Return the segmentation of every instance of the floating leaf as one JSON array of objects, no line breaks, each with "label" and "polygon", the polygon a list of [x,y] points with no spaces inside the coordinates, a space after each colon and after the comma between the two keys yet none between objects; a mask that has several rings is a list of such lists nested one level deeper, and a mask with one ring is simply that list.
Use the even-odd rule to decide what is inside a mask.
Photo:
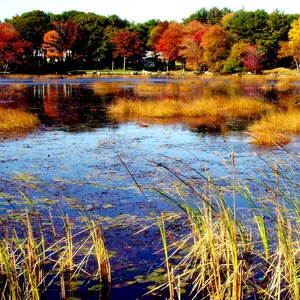
[{"label": "floating leaf", "polygon": [[164,273],[167,271],[163,268],[157,268],[159,269],[155,269],[154,272],[157,273]]},{"label": "floating leaf", "polygon": [[127,285],[132,285],[138,282],[133,280],[132,281],[128,281],[124,283]]},{"label": "floating leaf", "polygon": [[138,270],[138,268],[136,267],[130,267],[132,268],[128,268],[127,271],[130,272],[134,272]]},{"label": "floating leaf", "polygon": [[105,286],[102,284],[97,284],[93,286],[89,288],[88,287],[88,291],[92,292],[99,291]]},{"label": "floating leaf", "polygon": [[70,287],[72,290],[76,290],[80,288],[79,287],[85,282],[81,281],[73,281],[70,283]]}]

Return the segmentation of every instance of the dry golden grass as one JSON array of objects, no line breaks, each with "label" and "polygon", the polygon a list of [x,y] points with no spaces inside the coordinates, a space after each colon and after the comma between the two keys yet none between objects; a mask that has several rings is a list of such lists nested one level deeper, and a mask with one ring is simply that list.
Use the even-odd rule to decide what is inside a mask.
[{"label": "dry golden grass", "polygon": [[170,99],[166,99],[159,101],[151,101],[135,100],[119,99],[108,107],[109,113],[113,114],[117,114],[131,116],[157,117],[176,117],[180,116],[180,112],[183,105],[183,102]]},{"label": "dry golden grass", "polygon": [[161,93],[165,89],[165,85],[161,84],[157,84],[149,82],[142,82],[134,86],[134,89],[135,93],[141,96],[145,96],[153,94]]},{"label": "dry golden grass", "polygon": [[[186,96],[187,93],[191,93],[195,88],[195,82],[190,80],[185,80],[176,82],[161,83],[157,84],[159,83],[148,82],[144,81],[135,85],[134,88],[135,93],[140,96],[147,96],[161,94],[172,96],[179,95],[177,96],[184,95]],[[198,80],[197,85],[202,85],[203,84],[200,80],[199,82]]]},{"label": "dry golden grass", "polygon": [[119,99],[110,105],[108,109],[109,113],[130,116],[158,117],[162,118],[185,117],[219,116],[224,118],[231,117],[240,117],[256,115],[273,109],[273,105],[257,100],[249,98],[242,98],[238,97],[230,99],[223,97],[217,97],[213,98],[200,98],[188,101],[169,99],[168,98],[160,100],[152,101]]},{"label": "dry golden grass", "polygon": [[278,68],[274,68],[276,69],[266,70],[264,70],[263,73],[265,75],[279,75],[292,76],[299,75],[299,71],[298,73],[297,69]]},{"label": "dry golden grass", "polygon": [[290,133],[300,133],[300,111],[295,109],[284,112],[274,112],[263,116],[261,120],[255,123],[249,127],[249,133],[252,137],[252,142],[255,144],[263,145],[286,144],[290,142],[290,138],[285,134]]},{"label": "dry golden grass", "polygon": [[292,82],[293,83],[300,79],[299,77],[291,76],[287,77],[283,77],[279,80],[275,86],[276,89],[280,91],[287,91],[293,88]]},{"label": "dry golden grass", "polygon": [[[267,169],[254,178],[255,187],[245,184],[244,179],[234,176],[236,163],[233,152],[231,164],[227,166],[233,173],[231,179],[220,184],[209,174],[190,168],[202,177],[200,181],[194,177],[189,177],[175,170],[178,182],[172,182],[172,187],[168,190],[159,191],[167,200],[179,208],[184,213],[178,217],[185,220],[184,225],[185,234],[178,234],[178,229],[172,230],[172,223],[176,222],[174,215],[165,214],[157,221],[161,233],[162,247],[165,254],[165,271],[162,284],[154,285],[153,291],[169,290],[170,299],[175,299],[174,291],[177,291],[178,299],[184,298],[193,299],[229,299],[233,300],[248,299],[300,299],[299,282],[299,252],[300,248],[298,179],[295,172],[300,167],[299,153],[290,153],[286,152],[286,156],[273,156],[266,159]],[[231,201],[235,201],[236,194],[241,196],[250,209],[238,209]],[[158,165],[174,175],[174,168],[163,164]],[[231,197],[224,196],[230,187]],[[186,163],[182,162],[185,167],[189,167]],[[259,179],[263,175],[264,180]],[[187,294],[187,284],[189,289]]]},{"label": "dry golden grass", "polygon": [[10,109],[0,108],[0,132],[19,132],[28,131],[33,129],[38,125],[39,121],[37,116],[19,109]]},{"label": "dry golden grass", "polygon": [[35,75],[23,74],[8,74],[4,77],[11,78],[16,78],[20,79],[18,78],[26,79],[30,79],[34,77],[35,77]]},{"label": "dry golden grass", "polygon": [[[60,281],[60,289],[61,299],[71,299],[68,295],[72,294],[76,287],[84,286],[85,281],[78,281],[79,275],[84,274],[85,278],[91,277],[105,287],[109,288],[111,281],[111,272],[109,259],[104,240],[101,225],[89,217],[84,217],[79,233],[74,232],[74,225],[67,216],[54,217],[61,220],[64,224],[65,232],[58,235],[59,230],[55,225],[51,212],[48,231],[45,231],[36,215],[27,212],[22,214],[20,209],[19,220],[9,225],[3,224],[5,233],[0,237],[0,261],[1,281],[0,298],[5,299],[18,300],[25,299],[38,300],[43,299],[46,291],[54,288],[58,289],[56,282]],[[16,227],[21,226],[24,228],[24,236],[20,237],[17,233]],[[98,266],[92,270],[86,270],[90,264],[96,265]],[[44,270],[46,264],[49,271]],[[50,237],[51,230],[53,235]],[[55,283],[54,279],[58,279]]]},{"label": "dry golden grass", "polygon": [[93,83],[92,82],[92,87],[95,93],[96,94],[101,95],[105,95],[115,93],[119,91],[125,83],[123,81],[121,82],[107,82],[97,81]]},{"label": "dry golden grass", "polygon": [[21,91],[25,89],[26,88],[26,84],[22,83],[14,83],[9,86],[12,90],[14,90]]}]

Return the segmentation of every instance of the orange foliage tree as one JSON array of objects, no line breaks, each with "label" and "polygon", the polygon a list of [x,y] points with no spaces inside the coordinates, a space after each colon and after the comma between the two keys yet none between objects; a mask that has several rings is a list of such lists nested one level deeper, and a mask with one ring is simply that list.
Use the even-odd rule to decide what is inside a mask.
[{"label": "orange foliage tree", "polygon": [[182,40],[181,47],[179,54],[185,59],[187,68],[197,71],[201,71],[205,67],[205,63],[203,55],[204,53],[204,49],[202,46],[202,41],[203,35],[208,31],[208,26],[199,22],[195,20],[188,23],[185,27],[183,33],[184,35]]},{"label": "orange foliage tree", "polygon": [[8,72],[10,65],[22,59],[25,52],[31,50],[31,44],[25,40],[21,39],[12,25],[8,23],[1,23],[0,26],[0,64],[5,72]]},{"label": "orange foliage tree", "polygon": [[150,35],[147,45],[148,46],[154,51],[155,51],[161,37],[165,31],[168,27],[169,26],[169,22],[167,21],[162,21],[164,22],[159,22],[150,32],[149,37]]},{"label": "orange foliage tree", "polygon": [[62,57],[63,53],[62,42],[62,38],[59,33],[55,30],[51,30],[44,34],[44,39],[43,37],[44,42],[42,45],[43,50],[47,51],[46,52],[46,57],[52,59],[57,59]]},{"label": "orange foliage tree", "polygon": [[45,33],[43,38],[44,42],[42,45],[43,50],[46,50],[46,58],[60,58],[64,57],[71,56],[71,48],[77,36],[77,31],[78,25],[71,21],[62,22],[56,21],[52,23],[56,30],[51,30]]}]

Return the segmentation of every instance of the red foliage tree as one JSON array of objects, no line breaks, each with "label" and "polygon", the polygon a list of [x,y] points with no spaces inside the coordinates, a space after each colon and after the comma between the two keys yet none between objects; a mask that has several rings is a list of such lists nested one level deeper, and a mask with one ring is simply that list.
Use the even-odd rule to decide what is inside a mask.
[{"label": "red foliage tree", "polygon": [[61,47],[63,51],[63,55],[67,56],[71,56],[71,49],[77,37],[78,33],[78,25],[71,21],[69,20],[65,22],[54,21],[53,24],[56,30],[59,34],[61,39]]},{"label": "red foliage tree", "polygon": [[168,27],[169,26],[169,22],[167,21],[163,21],[165,22],[159,22],[158,25],[153,28],[150,33],[150,38],[148,43],[146,44],[154,51],[155,51],[161,37],[165,31]]},{"label": "red foliage tree", "polygon": [[20,38],[16,31],[12,25],[8,23],[2,23],[0,26],[0,64],[6,73],[9,69],[10,64],[14,63],[22,59],[22,57],[26,51],[29,51],[31,47],[30,43]]},{"label": "red foliage tree", "polygon": [[164,32],[159,40],[159,41],[156,47],[156,52],[160,52],[163,59],[166,62],[167,66],[167,71],[170,62],[178,59],[179,57],[179,53],[180,45],[182,41],[183,37],[183,24],[182,24],[175,22],[171,22],[168,27]]},{"label": "red foliage tree", "polygon": [[246,50],[243,59],[243,63],[246,68],[251,72],[256,74],[257,73],[262,69],[264,65],[263,64],[265,60],[265,58],[261,55],[260,54],[256,46],[252,46],[251,44]]},{"label": "red foliage tree", "polygon": [[124,29],[120,29],[122,30],[117,31],[113,39],[114,49],[113,55],[114,57],[118,57],[119,56],[123,58],[123,68],[125,72],[126,66],[126,60],[135,56],[140,55],[143,53],[143,46],[144,44],[142,40],[140,40],[139,35],[137,32],[132,32]]}]

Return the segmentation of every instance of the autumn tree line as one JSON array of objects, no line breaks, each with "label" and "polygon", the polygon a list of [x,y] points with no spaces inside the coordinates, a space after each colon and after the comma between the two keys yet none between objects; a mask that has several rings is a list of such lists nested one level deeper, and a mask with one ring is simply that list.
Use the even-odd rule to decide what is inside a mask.
[{"label": "autumn tree line", "polygon": [[257,73],[264,69],[270,69],[278,67],[300,68],[300,14],[286,14],[279,11],[268,13],[263,10],[250,11],[240,10],[234,12],[227,8],[219,9],[215,7],[208,10],[202,8],[181,22],[171,21],[163,21],[152,19],[146,22],[136,24],[120,18],[116,15],[105,16],[71,10],[58,14],[47,13],[37,10],[31,11],[6,20],[0,24],[0,67],[2,72],[36,73],[67,72],[74,70],[108,69],[119,68],[137,70],[168,70],[176,68],[198,72],[208,71],[216,73],[227,74],[239,72],[249,72]]}]

